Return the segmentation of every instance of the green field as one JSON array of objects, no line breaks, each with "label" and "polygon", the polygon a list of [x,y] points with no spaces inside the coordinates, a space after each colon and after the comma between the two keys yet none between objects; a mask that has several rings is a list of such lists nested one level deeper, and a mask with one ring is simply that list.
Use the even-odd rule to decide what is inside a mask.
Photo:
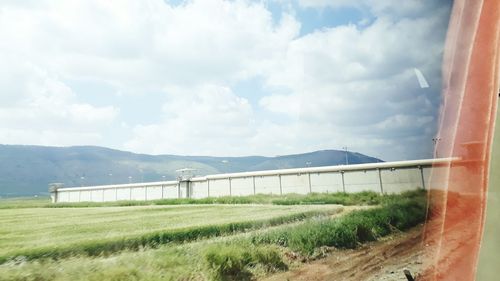
[{"label": "green field", "polygon": [[64,252],[81,246],[88,247],[97,244],[123,243],[123,248],[127,248],[127,240],[132,244],[137,239],[147,239],[148,235],[160,233],[160,234],[201,229],[208,226],[218,226],[241,222],[260,222],[281,217],[288,217],[310,211],[333,211],[339,207],[333,206],[291,206],[255,205],[198,205],[194,206],[184,205],[182,206],[148,206],[93,208],[24,208],[0,210],[0,256],[0,260],[17,256],[44,255],[45,251],[49,256],[56,252]]},{"label": "green field", "polygon": [[[367,241],[373,241],[397,231],[403,231],[422,222],[425,217],[425,191],[416,191],[400,195],[382,196],[369,193],[351,194],[321,194],[280,196],[265,196],[213,199],[188,204],[184,199],[180,200],[156,201],[153,205],[116,207],[117,202],[90,207],[75,204],[44,207],[45,201],[38,199],[18,199],[0,200],[0,204],[5,203],[0,212],[0,280],[31,280],[35,281],[56,280],[251,280],[293,267],[297,261],[288,260],[287,256],[300,254],[305,260],[315,257],[318,249],[325,246],[333,246],[337,248],[353,248]],[[357,206],[350,207],[328,204],[339,200],[347,205],[372,205],[359,210]],[[149,204],[153,202],[118,202],[123,205],[132,204]],[[257,201],[265,204],[250,204]]]},{"label": "green field", "polygon": [[51,200],[49,197],[22,197],[18,198],[4,198],[0,199],[0,209],[21,208],[36,208],[49,207],[51,203],[50,204]]}]

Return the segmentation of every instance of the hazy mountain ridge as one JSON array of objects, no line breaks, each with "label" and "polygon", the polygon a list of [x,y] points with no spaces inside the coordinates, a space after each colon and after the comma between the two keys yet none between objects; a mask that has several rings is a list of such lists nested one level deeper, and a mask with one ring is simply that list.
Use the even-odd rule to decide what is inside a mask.
[{"label": "hazy mountain ridge", "polygon": [[[235,157],[190,156],[137,154],[130,152],[94,146],[57,147],[13,145],[0,145],[0,196],[16,196],[42,194],[46,194],[48,182],[61,182],[68,186],[73,186],[150,181],[172,180],[176,178],[175,170],[187,167],[197,169],[197,175],[202,175],[219,173],[294,168],[310,166],[325,166],[345,164],[345,151],[333,150],[325,150],[301,154],[287,155],[272,157],[257,156]],[[352,164],[381,162],[381,160],[358,153],[347,152],[348,162]]]}]

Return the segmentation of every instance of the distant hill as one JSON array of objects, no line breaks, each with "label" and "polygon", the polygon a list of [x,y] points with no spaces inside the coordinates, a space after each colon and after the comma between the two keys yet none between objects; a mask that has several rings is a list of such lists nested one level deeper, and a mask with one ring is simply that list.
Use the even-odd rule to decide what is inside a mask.
[{"label": "distant hill", "polygon": [[[89,146],[65,147],[55,147],[12,145],[0,145],[0,196],[4,197],[47,194],[48,184],[52,182],[60,182],[68,186],[92,185],[149,181],[173,180],[176,176],[175,170],[187,167],[197,169],[196,175],[203,175],[219,173],[264,170],[292,168],[311,166],[325,166],[345,164],[345,151],[331,150],[325,150],[308,153],[273,157],[252,156],[246,157],[179,156],[173,155],[154,155],[138,154],[101,147]],[[348,152],[347,156],[349,164],[383,162],[379,159],[353,152]]]}]

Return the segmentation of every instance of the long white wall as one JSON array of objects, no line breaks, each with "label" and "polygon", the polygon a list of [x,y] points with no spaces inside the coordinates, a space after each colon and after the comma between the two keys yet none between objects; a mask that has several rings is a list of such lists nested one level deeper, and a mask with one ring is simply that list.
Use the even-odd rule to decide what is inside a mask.
[{"label": "long white wall", "polygon": [[50,194],[52,195],[53,202],[105,202],[131,200],[156,200],[166,198],[179,198],[179,190],[177,181],[167,181],[165,182],[141,183],[133,184],[111,185],[96,186],[69,188],[60,188]]},{"label": "long white wall", "polygon": [[211,175],[202,177],[195,177],[186,182],[171,181],[159,182],[113,185],[65,188],[59,188],[51,192],[53,202],[105,202],[125,200],[154,200],[170,198],[199,198],[229,196],[242,196],[256,194],[294,194],[346,192],[351,193],[365,191],[372,191],[380,193],[399,193],[404,191],[427,187],[431,169],[440,169],[438,164],[444,164],[449,163],[449,159],[428,159],[421,160],[376,163],[368,164],[347,165],[264,171]]}]

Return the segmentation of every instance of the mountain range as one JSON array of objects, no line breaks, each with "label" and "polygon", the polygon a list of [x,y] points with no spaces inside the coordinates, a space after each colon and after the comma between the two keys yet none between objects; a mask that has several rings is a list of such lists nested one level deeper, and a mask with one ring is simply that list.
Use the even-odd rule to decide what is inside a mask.
[{"label": "mountain range", "polygon": [[136,182],[146,182],[176,179],[176,169],[187,168],[196,169],[196,175],[204,175],[221,173],[296,168],[310,166],[327,166],[345,164],[347,154],[347,163],[352,164],[382,162],[382,160],[355,152],[339,150],[324,150],[307,153],[272,157],[257,156],[235,157],[156,155],[140,154],[95,146],[54,147],[19,145],[0,145],[0,197],[46,195],[49,183],[57,182],[62,183],[67,187]]}]

